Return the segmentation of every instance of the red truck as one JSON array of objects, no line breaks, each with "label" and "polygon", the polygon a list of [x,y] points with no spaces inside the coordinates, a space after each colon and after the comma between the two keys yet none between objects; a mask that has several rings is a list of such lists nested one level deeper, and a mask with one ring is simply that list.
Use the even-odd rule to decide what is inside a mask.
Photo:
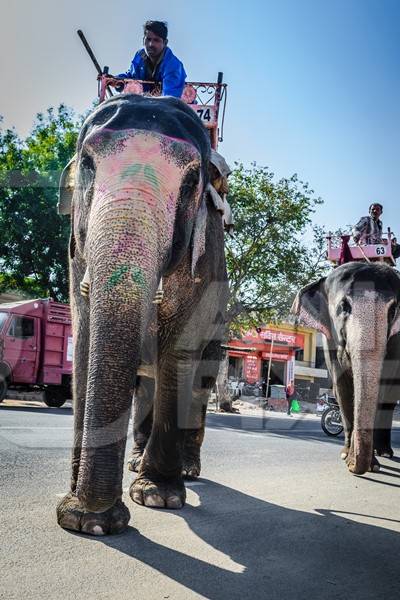
[{"label": "red truck", "polygon": [[50,299],[38,299],[4,304],[0,304],[0,402],[6,397],[8,389],[43,390],[45,403],[51,407],[61,407],[71,394],[72,355],[73,351],[70,309],[68,305],[58,303]]}]

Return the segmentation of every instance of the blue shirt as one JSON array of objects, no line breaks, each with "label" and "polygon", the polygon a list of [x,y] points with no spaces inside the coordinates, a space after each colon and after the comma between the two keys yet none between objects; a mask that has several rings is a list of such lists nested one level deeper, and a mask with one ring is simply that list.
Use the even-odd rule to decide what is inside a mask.
[{"label": "blue shirt", "polygon": [[144,49],[138,51],[135,55],[128,71],[124,73],[120,73],[118,77],[151,81],[162,84],[162,95],[181,98],[186,79],[186,73],[182,62],[174,55],[169,47],[166,47],[161,59],[154,68]]}]

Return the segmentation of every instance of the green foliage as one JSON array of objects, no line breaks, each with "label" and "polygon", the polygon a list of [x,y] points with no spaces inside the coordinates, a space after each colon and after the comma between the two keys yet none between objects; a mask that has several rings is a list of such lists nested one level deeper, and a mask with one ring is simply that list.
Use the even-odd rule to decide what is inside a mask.
[{"label": "green foliage", "polygon": [[[309,281],[315,280],[326,274],[330,270],[332,269],[332,264],[327,259],[327,239],[328,231],[323,227],[315,225],[312,227],[313,235],[313,243],[308,249],[305,257],[304,272]],[[347,233],[353,228],[350,224],[345,227],[334,231],[330,231],[330,233],[334,239],[339,240],[340,236]]]},{"label": "green foliage", "polygon": [[60,173],[75,151],[77,135],[81,124],[70,110],[61,104],[57,111],[49,109],[45,115],[39,114],[31,134],[24,140],[20,139],[14,130],[0,130],[0,269],[3,276],[0,280],[0,289],[18,289],[34,296],[49,296],[66,302],[68,295],[67,270],[67,250],[70,224],[68,219],[57,214],[58,188]]},{"label": "green foliage", "polygon": [[32,298],[45,297],[46,293],[38,282],[31,277],[27,277],[23,280],[23,284],[21,286],[21,278],[17,278],[7,273],[0,273],[0,294],[10,292],[15,292],[23,299],[28,299]]},{"label": "green foliage", "polygon": [[304,234],[311,224],[311,218],[316,206],[323,201],[315,197],[308,184],[300,181],[296,175],[276,181],[272,172],[267,168],[254,165],[247,169],[240,163],[229,178],[230,190],[228,199],[233,209],[235,220],[234,238],[227,241],[227,263],[231,293],[228,315],[231,331],[238,331],[242,328],[252,326],[286,317],[295,294],[299,287],[319,275],[322,269],[321,262],[323,258],[320,247],[311,248],[304,241]]}]

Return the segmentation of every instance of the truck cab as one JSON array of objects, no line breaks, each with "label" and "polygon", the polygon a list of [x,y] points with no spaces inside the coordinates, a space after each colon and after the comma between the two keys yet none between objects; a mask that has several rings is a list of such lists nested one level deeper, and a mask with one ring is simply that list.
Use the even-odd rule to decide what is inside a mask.
[{"label": "truck cab", "polygon": [[71,396],[70,389],[72,369],[72,341],[71,318],[69,306],[46,299],[37,299],[0,305],[0,402],[6,397],[8,389],[43,390],[45,403],[54,407],[60,406]]}]

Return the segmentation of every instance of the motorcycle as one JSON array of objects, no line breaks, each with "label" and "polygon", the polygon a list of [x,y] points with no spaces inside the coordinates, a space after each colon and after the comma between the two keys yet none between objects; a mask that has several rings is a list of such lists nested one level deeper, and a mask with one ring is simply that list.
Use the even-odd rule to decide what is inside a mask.
[{"label": "motorcycle", "polygon": [[264,396],[262,382],[256,382],[252,384],[248,383],[245,383],[242,393],[247,396],[252,396],[259,397]]},{"label": "motorcycle", "polygon": [[324,400],[326,404],[326,407],[323,412],[321,418],[321,426],[324,432],[329,436],[337,436],[341,434],[344,429],[343,425],[339,406],[335,398],[331,396],[327,396]]}]

